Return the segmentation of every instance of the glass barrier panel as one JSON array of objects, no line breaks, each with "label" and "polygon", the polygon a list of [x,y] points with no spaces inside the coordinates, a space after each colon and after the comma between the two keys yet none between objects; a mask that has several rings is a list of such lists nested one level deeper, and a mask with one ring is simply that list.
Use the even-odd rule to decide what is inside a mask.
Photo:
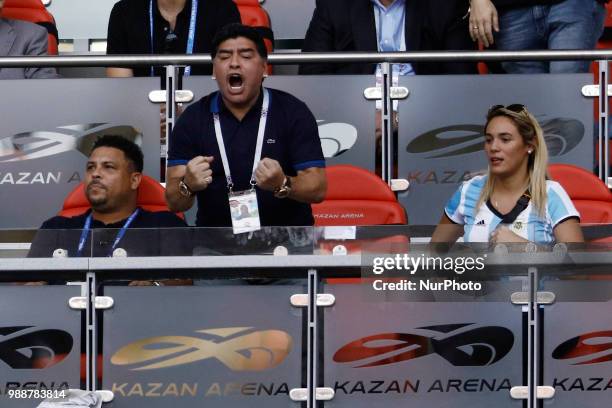
[{"label": "glass barrier panel", "polygon": [[195,281],[193,286],[169,287],[125,287],[105,285],[101,288],[104,294],[113,298],[115,306],[102,314],[103,328],[102,344],[104,368],[101,387],[114,393],[113,408],[138,406],[190,408],[204,405],[212,407],[284,407],[293,404],[288,396],[291,389],[306,387],[306,348],[304,330],[306,309],[293,307],[290,302],[292,294],[307,293],[306,280],[297,279],[292,282],[265,284],[239,280],[217,280]]},{"label": "glass barrier panel", "polygon": [[0,329],[0,406],[8,408],[30,408],[37,405],[45,399],[62,397],[68,389],[82,388],[85,380],[81,375],[81,370],[84,359],[81,311],[69,308],[69,299],[81,295],[81,286],[18,285],[10,284],[0,284],[0,319],[2,323]]},{"label": "glass barrier panel", "polygon": [[[580,95],[582,87],[593,82],[593,74],[536,74],[532,75],[469,75],[401,76],[398,83],[410,91],[409,99],[399,101],[398,162],[398,177],[407,179],[410,183],[410,191],[399,194],[399,200],[408,211],[410,218],[424,224],[430,224],[438,222],[448,201],[462,183],[479,174],[486,173],[488,161],[484,150],[484,126],[489,108],[498,104],[523,104],[536,117],[543,129],[551,163],[569,163],[588,169],[593,169],[594,146],[593,131],[593,101]],[[465,102],[469,94],[469,103]]]},{"label": "glass barrier panel", "polygon": [[522,402],[510,398],[510,388],[524,384],[526,374],[523,360],[524,314],[522,307],[511,302],[512,295],[523,290],[527,282],[527,265],[516,265],[514,254],[497,255],[486,247],[461,244],[444,250],[428,244],[410,242],[409,251],[380,253],[362,251],[361,276],[335,275],[331,273],[322,280],[320,292],[335,296],[334,306],[324,308],[320,316],[323,332],[319,358],[322,362],[323,386],[332,388],[336,396],[324,406],[335,407],[383,406],[387,407],[422,406],[460,407],[481,404],[504,407],[522,407]]},{"label": "glass barrier panel", "polygon": [[88,207],[85,197],[77,195],[64,204],[65,199],[85,178],[86,162],[95,141],[104,134],[119,135],[140,145],[144,155],[144,173],[159,181],[160,172],[160,106],[149,101],[149,93],[159,88],[160,78],[90,78],[78,79],[3,80],[0,84],[2,95],[11,95],[11,103],[0,104],[0,116],[2,120],[2,138],[0,142],[0,200],[3,204],[0,228],[39,228],[43,222],[62,210],[64,214],[76,215],[85,212]]},{"label": "glass barrier panel", "polygon": [[93,257],[106,257],[111,256],[120,257],[159,256],[212,256],[235,255],[296,255],[313,253],[313,227],[263,227],[258,230],[244,233],[234,234],[232,228],[178,228],[150,229],[128,228],[123,235],[120,229],[97,229],[93,231]]},{"label": "glass barrier panel", "polygon": [[579,250],[568,248],[559,248],[558,253],[563,262],[562,267],[538,267],[540,291],[550,300],[539,307],[543,323],[543,350],[540,385],[552,387],[555,392],[553,399],[545,401],[545,406],[598,408],[606,405],[609,400],[607,394],[612,388],[611,371],[612,359],[612,247],[609,243],[598,243],[585,246]]}]

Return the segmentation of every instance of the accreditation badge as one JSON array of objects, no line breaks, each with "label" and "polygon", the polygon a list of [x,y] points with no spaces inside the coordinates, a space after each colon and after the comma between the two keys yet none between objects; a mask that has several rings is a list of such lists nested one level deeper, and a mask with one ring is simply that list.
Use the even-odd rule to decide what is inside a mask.
[{"label": "accreditation badge", "polygon": [[247,232],[256,231],[261,229],[257,198],[255,190],[251,189],[237,192],[232,192],[228,197],[233,230],[233,234],[239,234]]}]

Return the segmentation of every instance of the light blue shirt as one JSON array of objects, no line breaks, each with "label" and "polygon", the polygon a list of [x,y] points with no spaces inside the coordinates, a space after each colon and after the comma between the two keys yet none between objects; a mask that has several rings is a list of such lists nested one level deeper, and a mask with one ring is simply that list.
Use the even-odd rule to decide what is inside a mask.
[{"label": "light blue shirt", "polygon": [[[405,30],[405,18],[406,11],[405,4],[405,0],[395,0],[389,7],[385,7],[379,0],[371,0],[373,4],[374,10],[377,38],[378,52],[387,52],[406,51]],[[415,75],[412,65],[408,63],[403,64],[394,64],[394,71],[399,70],[399,75]]]},{"label": "light blue shirt", "polygon": [[[453,222],[464,226],[464,242],[488,242],[491,234],[501,223],[503,215],[488,203],[483,203],[480,207],[476,207],[483,189],[486,183],[486,176],[476,176],[462,184],[448,202],[444,210],[448,218]],[[533,206],[531,201],[508,227],[515,234],[530,241],[541,244],[551,244],[555,242],[554,229],[557,225],[569,218],[581,218],[568,195],[560,184],[550,180],[546,180],[546,192],[547,196],[545,212],[541,215]]]}]

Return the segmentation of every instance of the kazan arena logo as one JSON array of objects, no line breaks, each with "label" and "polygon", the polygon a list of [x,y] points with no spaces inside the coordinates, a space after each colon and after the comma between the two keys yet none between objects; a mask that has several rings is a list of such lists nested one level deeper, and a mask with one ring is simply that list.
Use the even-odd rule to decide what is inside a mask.
[{"label": "kazan arena logo", "polygon": [[183,365],[211,359],[217,360],[233,371],[246,371],[255,372],[268,370],[277,366],[282,363],[291,351],[293,342],[292,337],[286,332],[279,330],[255,330],[251,327],[229,327],[220,328],[196,330],[197,336],[156,336],[135,341],[119,349],[111,358],[111,363],[120,366],[128,366],[131,371],[152,370]]},{"label": "kazan arena logo", "polygon": [[380,333],[360,338],[341,347],[333,356],[333,360],[338,363],[353,363],[355,368],[364,368],[388,365],[415,359],[433,354],[443,358],[454,366],[485,366],[492,365],[506,356],[511,350],[514,344],[514,336],[511,330],[498,326],[476,326],[472,323],[461,323],[434,326],[420,327],[416,330],[426,331],[434,335],[421,335],[413,333],[400,333],[394,332]]},{"label": "kazan arena logo", "polygon": [[336,157],[351,149],[357,141],[358,133],[356,128],[350,124],[346,123],[334,122],[326,123],[322,120],[317,120],[320,140],[323,152],[325,158],[329,158]]},{"label": "kazan arena logo", "polygon": [[[483,149],[484,126],[480,125],[464,124],[437,128],[420,135],[410,142],[406,148],[406,152],[428,158],[444,158],[477,152]],[[567,118],[552,118],[554,119],[540,121],[550,156],[560,156],[566,154],[575,148],[583,138],[585,133],[585,127],[579,120]]]},{"label": "kazan arena logo", "polygon": [[0,363],[4,363],[13,369],[43,369],[48,368],[64,360],[72,350],[73,342],[72,336],[66,331],[54,329],[37,329],[32,326],[11,326],[9,327],[0,327]]},{"label": "kazan arena logo", "polygon": [[552,353],[553,358],[559,360],[566,360],[572,365],[587,365],[601,363],[612,362],[612,330],[600,331],[585,333],[567,340],[558,346]]},{"label": "kazan arena logo", "polygon": [[0,138],[0,163],[23,161],[47,157],[75,150],[87,155],[98,138],[105,134],[119,135],[138,144],[142,144],[142,135],[140,131],[132,126],[122,125],[110,125],[106,123],[92,123],[61,126],[51,131],[37,131],[21,133],[11,136]]},{"label": "kazan arena logo", "polygon": [[[113,134],[120,135],[140,145],[142,144],[142,133],[137,129],[131,126],[121,125],[110,125],[106,123],[91,123],[62,126],[50,131],[36,131],[20,133],[16,135],[0,138],[0,163],[29,160],[51,156],[74,150],[87,155],[96,139],[104,134]],[[329,158],[338,156],[351,149],[357,141],[358,133],[356,128],[352,125],[347,123],[331,122],[327,123],[323,120],[317,120],[318,128],[324,157]]]}]

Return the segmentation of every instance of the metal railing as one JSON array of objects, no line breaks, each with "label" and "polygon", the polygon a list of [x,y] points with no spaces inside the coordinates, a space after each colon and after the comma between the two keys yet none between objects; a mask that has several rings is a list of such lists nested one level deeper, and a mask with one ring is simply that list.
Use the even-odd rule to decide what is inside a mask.
[{"label": "metal railing", "polygon": [[[519,51],[475,51],[397,52],[385,53],[363,52],[305,53],[273,53],[268,56],[268,62],[274,65],[320,63],[383,63],[383,72],[390,72],[389,65],[393,63],[420,62],[469,61],[475,62],[484,61],[517,61],[536,60],[549,61],[572,60],[590,60],[599,62],[599,95],[609,95],[608,86],[608,60],[612,59],[612,50],[541,50]],[[0,57],[0,68],[19,67],[105,67],[138,66],[151,65],[166,66],[166,84],[172,84],[172,90],[176,91],[179,81],[173,80],[181,74],[175,67],[186,65],[207,65],[212,63],[211,56],[206,53],[196,55],[84,55],[17,57]],[[391,184],[393,148],[391,141],[393,128],[389,111],[391,102],[390,91],[391,81],[383,79],[383,89],[381,101],[383,107],[382,126],[383,131],[382,146],[383,179]],[[598,162],[600,163],[598,177],[608,185],[610,160],[609,153],[608,119],[609,107],[606,98],[599,98],[598,117]],[[173,107],[169,112],[166,128],[169,136],[174,125],[175,117],[175,109],[174,92],[167,92],[166,104]]]},{"label": "metal railing", "polygon": [[[418,62],[469,61],[509,61],[542,60],[556,61],[563,60],[605,60],[612,59],[612,50],[535,50],[533,51],[486,51],[398,52],[381,53],[367,52],[302,53],[271,53],[268,57],[268,63],[275,64],[330,63],[374,63],[387,62],[391,63]],[[209,54],[187,55],[84,55],[17,57],[0,57],[0,67],[88,67],[162,65],[205,65],[211,63],[211,58]]]}]

